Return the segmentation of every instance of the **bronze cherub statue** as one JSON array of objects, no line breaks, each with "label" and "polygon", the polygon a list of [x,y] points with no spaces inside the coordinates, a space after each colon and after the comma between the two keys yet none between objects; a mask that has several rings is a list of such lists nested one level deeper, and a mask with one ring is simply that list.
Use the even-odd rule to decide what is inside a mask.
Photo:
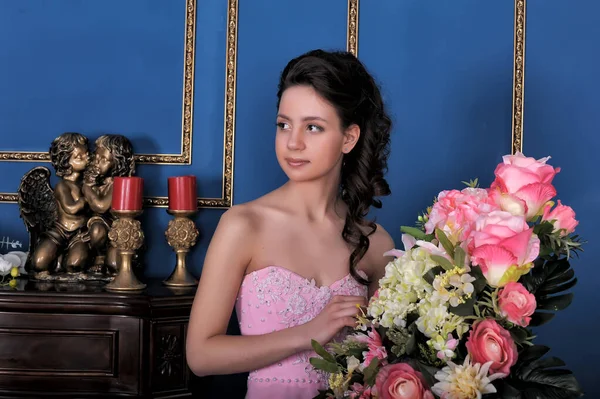
[{"label": "bronze cherub statue", "polygon": [[90,160],[87,138],[79,133],[63,133],[52,142],[50,149],[51,162],[59,181],[53,190],[50,184],[50,170],[45,167],[35,167],[23,176],[18,192],[18,201],[21,215],[30,234],[30,246],[26,269],[37,280],[79,281],[84,280],[110,280],[116,269],[116,250],[108,244],[108,232],[112,223],[110,208],[112,196],[112,182],[114,176],[131,176],[135,169],[132,145],[126,137],[119,135],[104,135],[96,140],[94,153]]},{"label": "bronze cherub statue", "polygon": [[28,172],[22,179],[18,192],[18,201],[22,217],[30,234],[30,248],[26,268],[40,277],[65,269],[70,273],[82,270],[88,258],[89,248],[86,232],[87,214],[87,202],[83,195],[81,188],[82,176],[89,162],[88,138],[78,133],[64,133],[53,141],[50,147],[50,158],[56,174],[60,179],[54,190],[50,185],[50,171],[44,167],[37,167]]},{"label": "bronze cherub statue", "polygon": [[96,140],[93,160],[84,173],[83,193],[89,204],[92,214],[87,224],[90,238],[90,248],[96,254],[90,272],[99,273],[107,272],[111,274],[117,273],[117,253],[115,247],[108,245],[108,233],[113,222],[113,218],[109,211],[111,205],[113,186],[113,177],[131,176],[135,171],[135,166],[133,148],[130,141],[126,137],[119,135],[103,135]]}]

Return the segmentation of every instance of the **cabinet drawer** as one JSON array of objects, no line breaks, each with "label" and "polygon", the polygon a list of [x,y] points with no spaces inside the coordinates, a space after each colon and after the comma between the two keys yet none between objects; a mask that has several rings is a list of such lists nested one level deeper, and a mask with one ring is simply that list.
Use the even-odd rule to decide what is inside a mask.
[{"label": "cabinet drawer", "polygon": [[67,393],[71,392],[136,394],[140,391],[141,369],[141,320],[133,317],[66,314],[0,313],[0,389],[7,390],[55,393]]}]

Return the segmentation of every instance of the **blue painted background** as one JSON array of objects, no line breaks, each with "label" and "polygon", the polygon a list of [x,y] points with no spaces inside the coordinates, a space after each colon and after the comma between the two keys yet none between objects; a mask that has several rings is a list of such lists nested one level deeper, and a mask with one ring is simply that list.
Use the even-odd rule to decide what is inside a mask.
[{"label": "blue painted background", "polygon": [[[359,56],[381,84],[394,124],[388,177],[393,195],[383,199],[384,209],[372,213],[400,244],[399,225],[410,224],[441,189],[460,188],[462,180],[478,177],[484,186],[492,181],[494,167],[511,148],[513,33],[513,1],[363,0],[360,5]],[[95,138],[103,132],[128,134],[139,152],[162,153],[180,152],[184,17],[184,0],[55,0],[0,1],[0,150],[40,151],[47,148],[52,138],[64,131],[76,130]],[[576,268],[581,279],[574,304],[540,333],[540,338],[575,371],[590,397],[594,397],[594,370],[580,354],[600,355],[592,335],[600,326],[583,311],[599,300],[592,283],[599,277],[590,262],[597,244],[593,242],[592,226],[600,221],[593,205],[599,203],[592,162],[600,144],[594,133],[598,122],[592,101],[599,91],[598,56],[591,50],[599,32],[592,24],[592,0],[569,4],[556,0],[528,1],[524,144],[526,153],[538,157],[552,154],[554,165],[564,168],[555,181],[562,200],[575,208],[582,221],[579,231],[591,241]],[[274,0],[241,0],[239,5],[234,185],[234,203],[248,202],[285,182],[273,152],[276,92],[279,73],[289,59],[312,48],[344,49],[346,45],[347,0],[294,2]],[[225,0],[199,0],[197,7],[193,161],[190,166],[140,165],[139,174],[145,178],[146,194],[166,196],[166,176],[192,173],[198,175],[200,196],[220,196],[222,166],[227,6]],[[147,276],[167,276],[175,260],[163,234],[169,218],[163,208],[149,208],[143,216],[149,250]],[[207,245],[223,210],[202,209],[196,219],[203,234],[190,259],[192,271],[199,274]],[[0,204],[0,235],[27,240],[16,204]],[[15,192],[21,175],[37,164],[0,162],[0,192]],[[588,342],[584,349],[574,345],[576,340]]]},{"label": "blue painted background", "polygon": [[526,49],[524,151],[535,157],[552,156],[551,164],[563,168],[554,180],[560,200],[565,204],[573,207],[580,222],[578,232],[588,241],[583,254],[572,262],[578,279],[572,306],[559,313],[552,323],[539,330],[539,341],[552,346],[554,355],[564,360],[575,372],[589,398],[600,398],[599,373],[596,363],[600,356],[600,347],[595,343],[600,326],[600,318],[598,314],[600,273],[597,258],[600,246],[597,236],[597,228],[600,224],[600,189],[597,163],[600,150],[598,100],[600,89],[600,54],[595,50],[600,34],[596,16],[600,11],[600,4],[592,0],[569,2],[554,0],[536,0],[528,2]]}]

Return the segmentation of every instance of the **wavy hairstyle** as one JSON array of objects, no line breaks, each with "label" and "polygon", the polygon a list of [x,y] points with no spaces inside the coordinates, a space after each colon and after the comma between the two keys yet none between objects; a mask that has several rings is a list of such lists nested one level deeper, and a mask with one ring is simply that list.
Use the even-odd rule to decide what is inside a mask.
[{"label": "wavy hairstyle", "polygon": [[133,147],[129,139],[122,135],[108,134],[99,137],[95,142],[96,148],[101,147],[107,148],[114,157],[115,164],[110,175],[112,177],[124,177],[133,175],[135,172],[135,164]]},{"label": "wavy hairstyle", "polygon": [[360,61],[352,53],[339,51],[331,52],[320,50],[313,50],[290,61],[281,73],[278,89],[278,106],[284,91],[291,87],[301,85],[310,86],[335,108],[340,119],[343,131],[355,123],[360,129],[360,135],[357,143],[350,153],[344,155],[341,177],[340,197],[347,206],[342,238],[354,248],[349,259],[350,274],[361,284],[368,284],[368,280],[361,277],[357,272],[357,265],[368,250],[370,244],[369,236],[376,231],[376,223],[366,219],[371,206],[381,208],[381,201],[375,197],[390,195],[391,191],[384,175],[387,170],[387,160],[389,156],[390,134],[392,123],[386,111],[378,85]]},{"label": "wavy hairstyle", "polygon": [[87,151],[89,144],[88,139],[80,133],[68,132],[60,135],[59,137],[55,138],[51,144],[49,151],[51,163],[55,170],[55,172],[58,177],[62,177],[70,175],[73,173],[73,169],[70,163],[71,156],[76,146],[79,145],[84,146]]}]

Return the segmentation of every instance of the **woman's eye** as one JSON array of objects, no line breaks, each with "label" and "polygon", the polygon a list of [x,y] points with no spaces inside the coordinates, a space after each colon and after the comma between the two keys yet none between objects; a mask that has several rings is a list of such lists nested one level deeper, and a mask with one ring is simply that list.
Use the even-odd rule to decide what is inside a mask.
[{"label": "woman's eye", "polygon": [[288,124],[284,122],[279,122],[276,124],[279,129],[284,130],[288,130],[289,128],[289,124]]},{"label": "woman's eye", "polygon": [[322,132],[324,129],[321,127],[317,125],[312,124],[307,126],[309,131],[312,132]]}]

